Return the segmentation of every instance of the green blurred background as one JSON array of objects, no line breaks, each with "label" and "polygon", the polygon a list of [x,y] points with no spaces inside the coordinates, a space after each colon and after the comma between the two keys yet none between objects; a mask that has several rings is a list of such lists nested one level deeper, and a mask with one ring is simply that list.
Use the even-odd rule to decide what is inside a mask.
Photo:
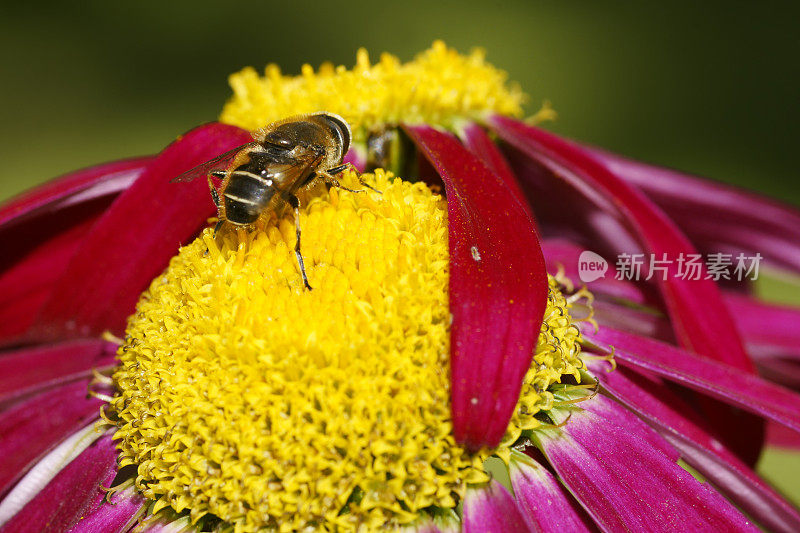
[{"label": "green blurred background", "polygon": [[[305,61],[316,66],[324,60],[352,66],[357,48],[365,45],[375,57],[387,50],[406,60],[439,37],[463,52],[476,45],[487,48],[489,60],[509,73],[530,95],[529,111],[534,112],[544,98],[552,101],[560,119],[548,127],[560,133],[641,159],[752,188],[800,205],[796,154],[800,116],[797,85],[800,51],[798,6],[756,3],[619,4],[505,1],[351,1],[345,7],[332,3],[275,3],[231,1],[219,4],[179,1],[101,2],[0,4],[0,162],[0,201],[66,171],[112,159],[157,152],[180,133],[200,123],[215,119],[229,93],[226,76],[244,66],[278,62],[287,73],[296,73]],[[800,502],[800,460],[798,456],[770,450],[760,465],[765,473]]]}]

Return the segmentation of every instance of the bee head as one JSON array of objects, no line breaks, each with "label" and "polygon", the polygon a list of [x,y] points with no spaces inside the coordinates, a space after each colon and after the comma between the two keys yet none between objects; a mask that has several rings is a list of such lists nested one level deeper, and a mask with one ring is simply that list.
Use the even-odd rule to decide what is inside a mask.
[{"label": "bee head", "polygon": [[351,131],[347,122],[341,117],[335,114],[326,112],[321,112],[313,114],[292,117],[279,121],[267,126],[264,130],[262,142],[288,150],[295,148],[320,150],[326,157],[326,163],[329,168],[340,164],[349,149],[351,140]]},{"label": "bee head", "polygon": [[336,114],[325,112],[314,114],[313,117],[318,119],[328,127],[337,140],[337,144],[342,147],[339,162],[348,151],[351,141],[352,134],[349,124],[340,116]]}]

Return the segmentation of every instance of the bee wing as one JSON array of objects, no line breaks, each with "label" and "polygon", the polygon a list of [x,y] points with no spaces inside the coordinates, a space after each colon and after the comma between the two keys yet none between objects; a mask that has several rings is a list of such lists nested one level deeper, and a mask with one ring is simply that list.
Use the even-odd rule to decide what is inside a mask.
[{"label": "bee wing", "polygon": [[171,180],[171,182],[189,182],[198,177],[205,177],[213,170],[227,167],[229,163],[233,160],[240,151],[255,143],[246,143],[222,154],[183,173]]},{"label": "bee wing", "polygon": [[310,182],[315,176],[313,170],[318,167],[320,157],[309,153],[287,159],[278,160],[271,162],[268,168],[270,176],[279,183],[279,188],[285,193],[292,194]]}]

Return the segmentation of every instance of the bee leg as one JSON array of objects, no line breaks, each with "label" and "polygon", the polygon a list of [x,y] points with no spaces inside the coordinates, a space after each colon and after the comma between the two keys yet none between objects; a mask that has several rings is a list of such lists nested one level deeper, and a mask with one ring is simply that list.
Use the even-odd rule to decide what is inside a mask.
[{"label": "bee leg", "polygon": [[289,195],[288,201],[294,210],[294,214],[296,230],[296,237],[295,252],[298,262],[305,287],[309,290],[313,290],[308,281],[303,259],[300,249],[301,236],[300,219],[299,209],[300,205],[299,199],[293,195]]},{"label": "bee leg", "polygon": [[327,171],[331,174],[337,174],[345,170],[346,169],[350,168],[356,172],[357,174],[358,172],[351,163],[346,163],[330,169]]},{"label": "bee leg", "polygon": [[367,192],[363,189],[359,190],[351,189],[340,184],[337,178],[327,172],[317,171],[316,174],[323,179],[328,187],[336,187],[354,193],[358,193]]},{"label": "bee leg", "polygon": [[[218,211],[218,217],[221,203],[218,192],[211,179],[211,176],[215,174],[213,171],[208,177],[208,182],[212,198],[213,201]],[[223,222],[223,218],[219,218],[214,228],[213,234],[215,238],[216,235]]]},{"label": "bee leg", "polygon": [[328,170],[328,174],[334,175],[339,173],[347,169],[352,170],[358,177],[360,183],[365,187],[382,195],[382,191],[379,190],[366,183],[361,174],[355,166],[351,163],[346,163]]},{"label": "bee leg", "polygon": [[359,173],[358,177],[361,184],[366,187],[379,194],[383,194],[382,191],[377,189],[370,185],[364,180],[360,174]]},{"label": "bee leg", "polygon": [[213,202],[214,202],[215,206],[219,209],[221,203],[220,201],[219,194],[214,184],[211,179],[212,172],[208,177],[208,183]]}]

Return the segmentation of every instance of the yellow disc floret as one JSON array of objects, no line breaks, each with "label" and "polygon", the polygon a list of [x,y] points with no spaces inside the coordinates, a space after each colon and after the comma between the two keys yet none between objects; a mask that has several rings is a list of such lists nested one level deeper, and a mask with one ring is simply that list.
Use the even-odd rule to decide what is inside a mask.
[{"label": "yellow disc floret", "polygon": [[402,63],[393,55],[383,54],[377,64],[372,65],[364,48],[358,51],[356,64],[352,70],[324,63],[316,73],[310,65],[304,65],[301,76],[284,76],[277,65],[269,64],[262,78],[251,66],[229,77],[234,94],[221,113],[220,121],[253,130],[288,116],[325,110],[341,115],[352,127],[355,141],[363,141],[367,132],[378,130],[386,125],[425,123],[450,128],[457,120],[480,120],[488,113],[521,116],[524,96],[518,86],[508,84],[506,73],[485,62],[485,53],[478,48],[465,56],[447,48],[443,42],[438,41],[410,62]]},{"label": "yellow disc floret", "polygon": [[[410,184],[379,171],[364,178],[384,194],[318,190],[301,198],[302,251],[312,290],[303,287],[294,252],[295,230],[292,217],[264,218],[249,230],[224,227],[215,238],[209,229],[180,252],[140,300],[119,353],[121,364],[114,377],[119,391],[109,410],[117,419],[121,463],[138,467],[137,487],[160,508],[168,505],[178,511],[188,510],[194,520],[211,513],[240,531],[376,528],[413,523],[432,510],[455,509],[469,484],[487,481],[483,462],[494,450],[471,454],[453,442],[449,402],[449,340],[447,206],[443,198],[421,183]],[[542,337],[503,447],[540,423],[534,416],[553,401],[547,388],[565,374],[578,375],[577,330],[570,326],[567,304],[553,283]],[[360,189],[357,177],[346,172],[342,184]]]}]

